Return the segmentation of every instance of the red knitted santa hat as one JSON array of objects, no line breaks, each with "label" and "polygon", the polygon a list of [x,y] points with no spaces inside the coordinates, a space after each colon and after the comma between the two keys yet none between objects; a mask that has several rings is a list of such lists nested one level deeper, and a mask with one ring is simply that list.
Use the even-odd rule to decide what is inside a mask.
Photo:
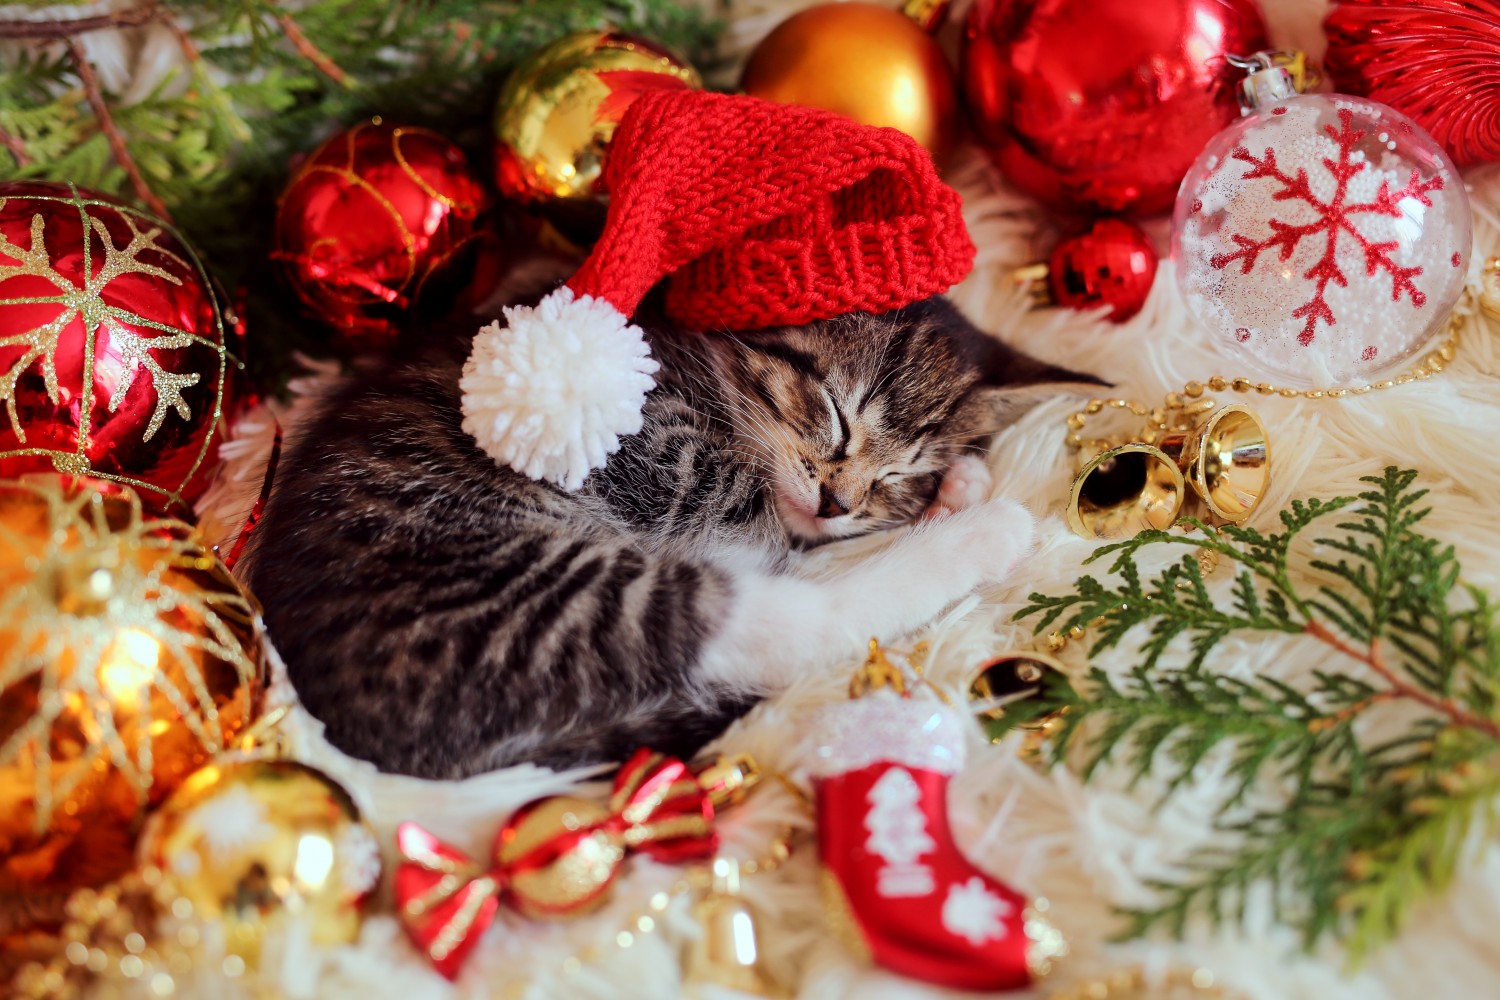
[{"label": "red knitted santa hat", "polygon": [[578,273],[534,308],[505,309],[506,325],[492,324],[479,333],[462,379],[464,426],[493,458],[531,476],[575,488],[619,446],[619,436],[640,430],[642,405],[656,369],[640,331],[627,320],[654,285],[667,278],[666,310],[672,320],[695,330],[733,330],[809,322],[859,310],[884,312],[945,291],[969,272],[975,251],[962,221],[960,196],[938,179],[928,154],[913,140],[895,129],[869,127],[825,111],[697,91],[658,91],[640,96],[626,113],[613,138],[603,179],[611,200],[603,235]]}]

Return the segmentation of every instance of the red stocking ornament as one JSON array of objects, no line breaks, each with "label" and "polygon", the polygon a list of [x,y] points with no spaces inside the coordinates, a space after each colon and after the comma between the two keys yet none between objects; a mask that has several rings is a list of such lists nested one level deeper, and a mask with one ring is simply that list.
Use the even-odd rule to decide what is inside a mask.
[{"label": "red stocking ornament", "polygon": [[873,962],[895,972],[938,985],[967,990],[1025,989],[1042,969],[1041,943],[1051,944],[1056,934],[1029,912],[1026,898],[974,866],[955,845],[947,817],[947,789],[951,776],[963,766],[963,733],[957,717],[940,703],[910,698],[884,651],[872,646],[871,659],[856,680],[856,691],[873,683],[886,685],[824,712],[817,725],[820,739],[813,771],[824,891],[837,929]]}]

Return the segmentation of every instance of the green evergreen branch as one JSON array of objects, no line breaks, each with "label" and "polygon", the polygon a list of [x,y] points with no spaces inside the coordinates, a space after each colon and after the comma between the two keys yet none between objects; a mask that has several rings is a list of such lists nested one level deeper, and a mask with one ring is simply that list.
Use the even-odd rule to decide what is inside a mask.
[{"label": "green evergreen branch", "polygon": [[[327,333],[299,314],[270,260],[274,203],[288,176],[292,160],[335,131],[373,115],[431,127],[464,146],[478,172],[491,169],[489,120],[496,94],[510,68],[539,47],[568,32],[614,27],[648,36],[680,51],[702,69],[711,67],[720,26],[700,8],[666,0],[321,0],[285,7],[270,0],[144,0],[136,6],[102,15],[44,21],[0,19],[0,37],[26,44],[12,65],[0,68],[0,176],[64,180],[145,203],[158,198],[228,290],[244,292],[253,370],[272,385],[285,376],[288,356],[294,349],[327,354]],[[91,31],[152,23],[170,28],[181,45],[187,69],[143,99],[127,104],[96,79],[98,99],[91,101],[84,68],[69,56],[70,42]]]},{"label": "green evergreen branch", "polygon": [[[1111,583],[1087,575],[1061,596],[1034,594],[1017,618],[1037,616],[1036,631],[1086,629],[1092,637],[1090,655],[1131,643],[1139,662],[1122,678],[1094,666],[1076,690],[1057,678],[1028,709],[1032,715],[1063,711],[1052,737],[1053,760],[1074,760],[1086,781],[1108,768],[1120,768],[1132,784],[1157,773],[1166,779],[1165,795],[1193,780],[1194,769],[1219,747],[1228,755],[1229,786],[1219,806],[1219,841],[1185,858],[1179,875],[1154,882],[1155,905],[1125,912],[1124,937],[1163,929],[1180,936],[1194,914],[1219,922],[1240,920],[1252,895],[1267,891],[1278,916],[1299,928],[1308,947],[1327,934],[1342,937],[1354,962],[1396,933],[1415,902],[1445,889],[1458,869],[1473,829],[1493,830],[1500,787],[1500,639],[1496,606],[1482,589],[1462,586],[1454,548],[1418,532],[1427,512],[1412,471],[1389,468],[1358,496],[1294,502],[1281,516],[1281,533],[1194,524],[1189,535],[1154,530],[1100,549],[1090,561],[1111,554]],[[1230,677],[1202,669],[1224,636],[1245,631],[1307,635],[1342,655],[1332,667],[1292,680]],[[1380,743],[1362,737],[1364,717],[1379,705],[1404,701],[1420,710],[1399,734]],[[1215,603],[1196,555],[1205,551],[1234,564],[1228,599]],[[1144,580],[1137,555],[1170,543],[1197,550]],[[1320,519],[1340,510],[1339,534],[1315,538],[1312,557],[1298,556],[1297,539]],[[1253,800],[1273,796],[1279,804],[1242,815]]]}]

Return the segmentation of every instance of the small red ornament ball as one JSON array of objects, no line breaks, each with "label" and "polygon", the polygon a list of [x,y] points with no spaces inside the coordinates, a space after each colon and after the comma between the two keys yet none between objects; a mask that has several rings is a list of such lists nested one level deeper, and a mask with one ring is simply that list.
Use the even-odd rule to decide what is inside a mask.
[{"label": "small red ornament ball", "polygon": [[0,479],[44,470],[87,475],[133,486],[151,508],[183,517],[206,487],[217,462],[228,385],[238,364],[227,352],[225,323],[209,279],[195,256],[168,225],[150,215],[73,185],[31,181],[0,182],[0,455]]},{"label": "small red ornament ball", "polygon": [[457,145],[426,129],[385,124],[373,119],[328,139],[298,168],[281,197],[277,212],[275,257],[282,262],[289,284],[310,312],[336,329],[348,345],[380,348],[395,338],[401,319],[429,285],[471,247],[479,215],[489,206],[488,194]]},{"label": "small red ornament ball", "polygon": [[1323,62],[1338,91],[1369,97],[1408,115],[1438,140],[1459,167],[1500,161],[1500,3],[1490,0],[1460,3],[1449,0],[1342,0],[1334,5],[1324,23],[1329,45]]},{"label": "small red ornament ball", "polygon": [[1158,255],[1149,237],[1136,226],[1120,219],[1106,219],[1095,222],[1088,230],[1063,240],[1050,254],[1047,281],[1055,304],[1082,311],[1110,306],[1112,310],[1107,318],[1112,322],[1121,323],[1139,313],[1149,294],[1157,271]]},{"label": "small red ornament ball", "polygon": [[1268,47],[1263,17],[1252,0],[1036,0],[977,0],[967,20],[962,62],[963,86],[977,133],[1003,174],[1017,187],[1056,208],[1096,213],[1161,213],[1172,206],[1178,183],[1209,139],[1239,116],[1235,87],[1244,74],[1226,63],[1227,54],[1248,54]]}]

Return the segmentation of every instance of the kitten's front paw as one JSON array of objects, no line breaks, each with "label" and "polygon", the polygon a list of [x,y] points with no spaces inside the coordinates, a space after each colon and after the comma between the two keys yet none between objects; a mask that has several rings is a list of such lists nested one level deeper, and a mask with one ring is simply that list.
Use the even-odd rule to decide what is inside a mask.
[{"label": "kitten's front paw", "polygon": [[932,523],[923,529],[942,552],[938,557],[946,560],[956,579],[962,577],[966,588],[999,582],[1008,576],[1016,564],[1034,545],[1036,534],[1036,521],[1029,511],[1011,500],[993,500],[974,506]]},{"label": "kitten's front paw", "polygon": [[923,515],[924,519],[940,517],[973,507],[983,502],[989,495],[993,485],[993,479],[986,463],[977,457],[965,455],[956,458],[944,473],[938,495]]}]

